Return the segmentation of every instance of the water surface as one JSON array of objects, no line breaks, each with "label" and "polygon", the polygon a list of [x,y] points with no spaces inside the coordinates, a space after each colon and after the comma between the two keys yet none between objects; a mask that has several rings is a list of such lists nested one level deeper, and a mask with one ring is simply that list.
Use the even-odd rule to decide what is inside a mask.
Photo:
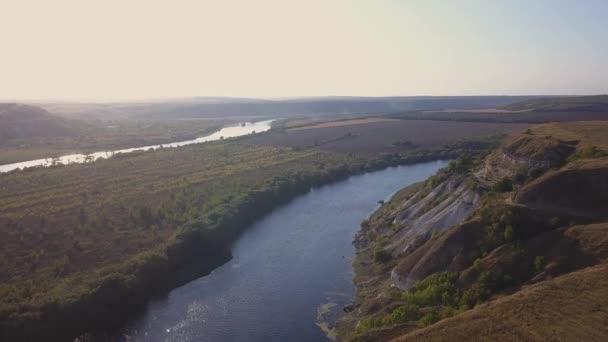
[{"label": "water surface", "polygon": [[131,148],[112,151],[106,151],[96,152],[89,154],[72,154],[54,158],[47,158],[28,161],[10,164],[0,165],[0,172],[7,172],[18,169],[23,169],[29,167],[47,167],[53,165],[61,164],[65,165],[75,163],[91,162],[101,158],[108,158],[116,154],[123,153],[128,153],[136,151],[143,151],[152,149],[177,147],[217,140],[224,138],[230,138],[253,133],[257,133],[266,131],[270,129],[272,120],[267,121],[239,123],[239,124],[225,127],[209,135],[190,140],[163,144]]},{"label": "water surface", "polygon": [[320,341],[328,340],[317,323],[334,324],[336,315],[343,306],[352,300],[354,289],[352,282],[353,237],[359,228],[360,222],[377,208],[379,200],[387,200],[396,191],[405,186],[425,179],[447,164],[444,160],[391,168],[351,177],[344,181],[314,189],[272,212],[245,230],[232,248],[233,259],[205,276],[173,290],[165,299],[150,303],[144,315],[139,319],[130,323],[119,339],[126,341]]}]

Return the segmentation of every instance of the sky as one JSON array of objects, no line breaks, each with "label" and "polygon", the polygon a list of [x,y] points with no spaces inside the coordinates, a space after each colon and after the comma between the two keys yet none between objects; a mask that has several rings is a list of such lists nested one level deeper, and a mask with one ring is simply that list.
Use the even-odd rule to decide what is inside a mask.
[{"label": "sky", "polygon": [[329,96],[583,94],[608,93],[608,1],[602,0],[409,1],[357,0],[248,1],[124,0],[0,0],[0,99],[139,99],[204,96],[255,97]]}]

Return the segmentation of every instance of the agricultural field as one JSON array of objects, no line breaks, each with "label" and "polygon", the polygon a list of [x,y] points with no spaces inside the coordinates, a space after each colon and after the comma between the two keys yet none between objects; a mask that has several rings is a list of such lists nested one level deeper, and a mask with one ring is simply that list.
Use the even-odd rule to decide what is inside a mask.
[{"label": "agricultural field", "polygon": [[529,126],[525,124],[509,123],[455,122],[442,122],[426,120],[398,120],[383,118],[369,118],[318,123],[287,130],[279,130],[262,135],[247,138],[246,142],[251,144],[267,146],[286,146],[296,148],[318,147],[322,150],[336,152],[365,154],[383,152],[399,151],[405,149],[412,150],[440,145],[460,139],[501,134],[524,129]]},{"label": "agricultural field", "polygon": [[127,257],[156,246],[167,239],[181,225],[216,209],[241,189],[252,189],[273,176],[301,169],[316,168],[316,163],[333,162],[340,158],[314,150],[300,151],[269,147],[217,143],[192,146],[155,152],[136,153],[88,164],[23,171],[0,175],[0,225],[1,257],[0,280],[4,282],[18,281],[24,278],[33,279],[60,278],[123,260]]}]

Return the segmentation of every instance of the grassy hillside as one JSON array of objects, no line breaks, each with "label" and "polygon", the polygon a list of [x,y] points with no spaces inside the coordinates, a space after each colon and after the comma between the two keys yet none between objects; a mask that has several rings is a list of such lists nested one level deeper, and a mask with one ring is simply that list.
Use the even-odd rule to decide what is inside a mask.
[{"label": "grassy hillside", "polygon": [[394,342],[417,341],[542,341],[605,341],[608,332],[605,309],[608,304],[608,264],[604,263],[600,265],[564,275],[560,277],[533,285],[514,294],[477,307],[452,318],[441,321],[429,327],[395,339]]},{"label": "grassy hillside", "polygon": [[[593,299],[605,292],[608,284],[601,276],[608,258],[608,233],[606,222],[608,172],[605,140],[608,123],[599,121],[540,125],[511,137],[500,147],[483,159],[461,158],[424,183],[403,190],[364,223],[356,241],[358,250],[355,262],[357,293],[354,312],[345,316],[338,327],[342,340],[372,341],[389,340],[402,336],[402,340],[451,340],[456,333],[459,340],[533,340],[586,338],[603,341],[608,335],[604,325],[608,314],[591,309]],[[575,283],[585,288],[594,287],[586,297],[579,297]],[[564,312],[553,313],[559,306],[564,305]],[[574,314],[576,319],[559,319]]]}]

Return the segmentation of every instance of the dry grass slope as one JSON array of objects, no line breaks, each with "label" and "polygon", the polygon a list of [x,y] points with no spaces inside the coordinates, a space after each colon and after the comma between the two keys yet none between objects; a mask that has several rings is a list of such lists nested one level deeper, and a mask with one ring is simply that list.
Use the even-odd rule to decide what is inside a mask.
[{"label": "dry grass slope", "polygon": [[416,331],[394,340],[399,342],[414,341],[580,341],[605,341],[608,334],[608,264],[604,263],[599,265],[561,276],[552,280],[539,283],[514,294],[477,307],[453,318],[444,320],[424,329]]}]

